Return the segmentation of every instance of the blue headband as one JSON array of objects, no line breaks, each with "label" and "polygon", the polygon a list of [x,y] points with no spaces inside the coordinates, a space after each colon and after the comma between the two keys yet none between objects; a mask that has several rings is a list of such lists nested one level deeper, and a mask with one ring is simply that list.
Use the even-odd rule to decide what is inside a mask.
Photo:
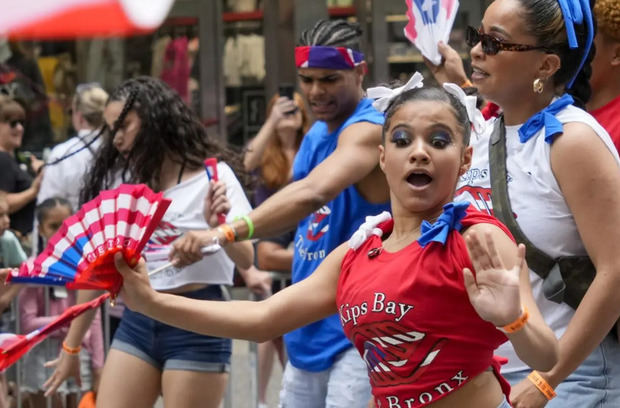
[{"label": "blue headband", "polygon": [[563,15],[569,46],[572,50],[579,47],[576,35],[574,25],[584,23],[584,19],[587,26],[587,37],[583,56],[577,70],[573,75],[567,84],[567,89],[571,89],[576,77],[581,70],[587,58],[592,45],[594,33],[592,14],[588,0],[558,0]]}]

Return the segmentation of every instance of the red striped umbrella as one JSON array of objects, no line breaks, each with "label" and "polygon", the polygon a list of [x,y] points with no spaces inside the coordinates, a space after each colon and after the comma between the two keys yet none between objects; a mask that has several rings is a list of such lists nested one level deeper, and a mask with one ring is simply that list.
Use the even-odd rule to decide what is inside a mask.
[{"label": "red striped umbrella", "polygon": [[26,39],[30,38],[47,39],[105,36],[114,36],[145,33],[152,31],[160,25],[170,10],[174,0],[24,0],[3,2],[2,9],[0,13],[0,36],[6,36],[15,39]]}]

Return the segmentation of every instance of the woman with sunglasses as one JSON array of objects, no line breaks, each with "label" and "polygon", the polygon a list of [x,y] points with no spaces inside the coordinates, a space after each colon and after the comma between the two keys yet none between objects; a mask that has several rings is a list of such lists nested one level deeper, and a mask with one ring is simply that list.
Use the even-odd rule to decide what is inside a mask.
[{"label": "woman with sunglasses", "polygon": [[[461,178],[457,195],[489,211],[492,207],[491,196],[490,141],[497,143],[496,137],[501,128],[494,129],[497,120],[505,131],[508,200],[519,227],[530,242],[553,259],[563,256],[589,256],[596,270],[595,278],[576,310],[564,303],[550,300],[545,296],[546,282],[531,269],[530,276],[537,303],[545,319],[560,340],[560,361],[548,372],[534,372],[515,355],[509,344],[500,347],[497,353],[510,359],[501,372],[512,384],[511,400],[515,407],[620,407],[620,350],[614,325],[620,315],[620,259],[617,255],[617,244],[620,240],[620,177],[618,155],[608,134],[592,117],[580,108],[590,98],[589,77],[592,54],[593,23],[588,1],[580,0],[495,0],[487,9],[479,29],[468,28],[467,40],[472,49],[472,82],[482,96],[500,107],[502,118],[492,120],[484,134],[472,138],[474,153],[471,170]],[[434,69],[439,80],[448,79],[461,83],[466,80],[462,66],[455,71],[454,51],[443,45],[444,55],[452,61]]]},{"label": "woman with sunglasses", "polygon": [[26,108],[17,100],[4,95],[0,94],[0,189],[9,193],[7,197],[11,222],[10,227],[13,231],[19,233],[22,243],[27,243],[26,237],[33,229],[34,212],[37,194],[40,188],[42,176],[41,167],[43,162],[30,155],[28,164],[20,163],[16,153],[22,145],[26,115]]}]

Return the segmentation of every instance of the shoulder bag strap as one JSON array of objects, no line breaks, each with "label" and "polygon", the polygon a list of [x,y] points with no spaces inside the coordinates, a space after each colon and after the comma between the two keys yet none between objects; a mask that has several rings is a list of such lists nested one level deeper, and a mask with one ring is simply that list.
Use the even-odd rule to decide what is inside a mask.
[{"label": "shoulder bag strap", "polygon": [[526,247],[526,258],[528,267],[544,280],[543,289],[547,298],[558,303],[562,301],[563,294],[565,287],[559,268],[552,269],[557,262],[534,245],[523,232],[515,219],[511,207],[507,186],[506,151],[505,129],[503,116],[499,116],[495,123],[493,132],[489,141],[489,160],[492,194],[491,194],[494,216],[502,222],[511,232],[517,242],[523,243]]}]

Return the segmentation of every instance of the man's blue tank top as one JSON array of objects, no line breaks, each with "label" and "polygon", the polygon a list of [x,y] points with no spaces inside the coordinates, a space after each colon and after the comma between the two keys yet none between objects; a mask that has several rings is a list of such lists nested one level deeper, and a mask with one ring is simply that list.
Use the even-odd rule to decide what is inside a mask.
[{"label": "man's blue tank top", "polygon": [[[292,282],[298,282],[309,276],[332,250],[349,239],[362,223],[367,215],[375,215],[385,210],[389,210],[389,202],[382,204],[371,204],[364,199],[353,185],[343,190],[336,198],[300,222],[295,234]],[[309,371],[322,371],[331,367],[337,355],[352,346],[344,334],[339,318],[337,314],[291,332],[284,336],[289,358],[293,366]],[[293,180],[299,180],[305,177],[337,148],[339,134],[347,127],[357,122],[367,122],[382,125],[385,117],[372,107],[372,100],[363,98],[354,112],[335,132],[329,133],[327,125],[324,121],[316,121],[304,138],[295,159],[293,167]]]}]

